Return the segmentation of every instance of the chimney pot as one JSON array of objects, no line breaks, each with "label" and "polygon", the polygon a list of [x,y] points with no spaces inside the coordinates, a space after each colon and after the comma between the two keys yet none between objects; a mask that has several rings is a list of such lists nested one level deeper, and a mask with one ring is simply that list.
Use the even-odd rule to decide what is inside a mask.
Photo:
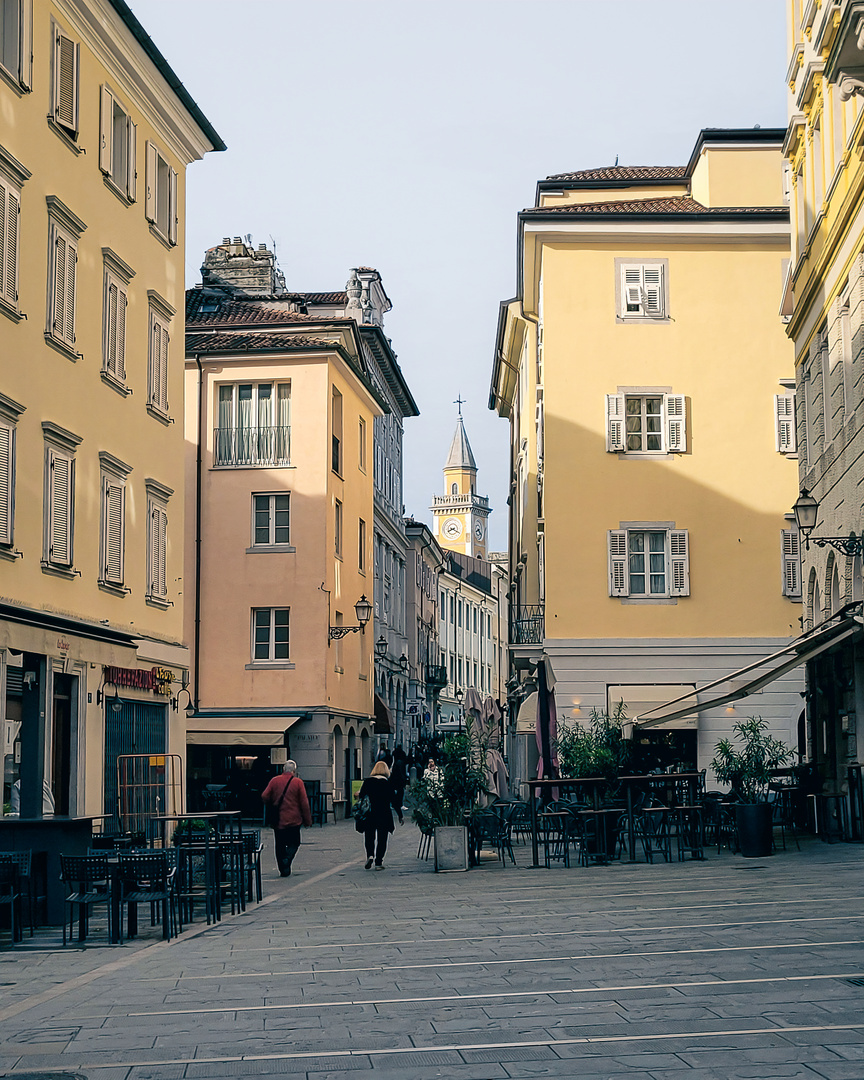
[{"label": "chimney pot", "polygon": [[222,244],[225,245],[229,245],[231,241],[230,242],[230,237],[223,237]]},{"label": "chimney pot", "polygon": [[238,236],[234,236],[234,244],[238,245],[242,244],[242,238]]}]

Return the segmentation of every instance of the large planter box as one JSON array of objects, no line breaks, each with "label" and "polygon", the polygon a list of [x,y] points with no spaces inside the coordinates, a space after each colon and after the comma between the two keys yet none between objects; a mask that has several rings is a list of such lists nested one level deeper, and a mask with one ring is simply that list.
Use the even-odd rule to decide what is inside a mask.
[{"label": "large planter box", "polygon": [[435,854],[435,871],[442,872],[466,871],[468,867],[468,842],[466,826],[449,826],[434,828]]},{"label": "large planter box", "polygon": [[736,804],[736,822],[741,855],[745,857],[763,858],[773,855],[773,832],[772,807],[769,803]]}]

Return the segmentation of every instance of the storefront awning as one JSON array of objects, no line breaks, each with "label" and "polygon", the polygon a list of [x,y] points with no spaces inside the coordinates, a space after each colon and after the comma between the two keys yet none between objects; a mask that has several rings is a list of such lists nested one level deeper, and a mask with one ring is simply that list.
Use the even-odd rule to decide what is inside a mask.
[{"label": "storefront awning", "polygon": [[[698,689],[697,697],[725,683],[736,682],[735,688],[726,693],[694,704],[692,694],[680,696],[641,713],[634,721],[641,728],[666,726],[676,719],[726,705],[749,696],[788,672],[832,648],[862,630],[861,614],[851,615],[850,610],[860,611],[861,601],[847,606],[827,624],[800,636],[783,649]],[[742,684],[736,680],[764,668],[770,669],[754,676]]]},{"label": "storefront awning", "polygon": [[[282,746],[284,742],[284,732],[306,717],[305,714],[300,716],[267,717],[262,725],[262,717],[250,717],[241,715],[215,718],[207,717],[190,717],[187,723],[186,745],[235,746]],[[201,727],[195,726],[197,720]]]},{"label": "storefront awning", "polygon": [[374,730],[375,734],[385,734],[389,733],[393,730],[391,714],[388,707],[378,694],[374,695]]}]

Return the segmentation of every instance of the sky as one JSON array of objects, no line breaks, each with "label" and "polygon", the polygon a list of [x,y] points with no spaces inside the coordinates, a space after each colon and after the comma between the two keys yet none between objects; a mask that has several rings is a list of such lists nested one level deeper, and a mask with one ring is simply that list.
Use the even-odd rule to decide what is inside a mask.
[{"label": "sky", "polygon": [[786,36],[784,0],[749,0],[745,6],[706,0],[276,0],[129,0],[133,11],[225,142],[228,151],[207,155],[187,171],[186,286],[199,282],[203,251],[227,236],[252,236],[253,244],[275,245],[289,290],[343,290],[351,266],[375,266],[393,305],[384,325],[421,415],[405,422],[404,502],[407,514],[431,524],[430,498],[443,492],[442,469],[457,420],[457,396],[478,467],[477,491],[491,499],[490,549],[506,550],[509,427],[487,408],[499,302],[514,296],[517,212],[533,204],[536,181],[550,174],[613,165],[686,164],[701,127],[786,126]]}]

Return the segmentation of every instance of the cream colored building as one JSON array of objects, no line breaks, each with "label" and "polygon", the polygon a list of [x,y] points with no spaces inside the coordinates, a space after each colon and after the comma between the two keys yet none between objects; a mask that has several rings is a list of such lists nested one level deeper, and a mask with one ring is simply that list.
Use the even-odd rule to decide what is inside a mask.
[{"label": "cream colored building", "polygon": [[0,310],[0,712],[4,742],[4,812],[38,819],[53,804],[56,822],[107,813],[109,829],[130,784],[153,785],[138,810],[170,809],[181,792],[185,739],[185,714],[173,707],[188,673],[188,653],[184,643],[183,529],[184,525],[182,338],[186,167],[224,144],[125,4],[108,0],[2,0],[0,75],[0,256],[3,283]]},{"label": "cream colored building", "polygon": [[[511,427],[511,662],[526,693],[532,665],[545,654],[553,663],[559,720],[577,720],[624,700],[630,717],[654,720],[636,731],[648,757],[705,768],[736,717],[761,713],[775,733],[797,747],[802,678],[793,671],[739,704],[712,707],[710,684],[782,648],[800,632],[800,570],[791,510],[797,491],[797,468],[787,414],[793,387],[793,358],[778,312],[778,297],[789,257],[789,213],[783,187],[782,130],[703,130],[686,165],[596,168],[549,177],[538,184],[536,204],[519,215],[518,295],[501,306],[489,403]],[[683,696],[685,715],[659,722],[652,708]]]}]

